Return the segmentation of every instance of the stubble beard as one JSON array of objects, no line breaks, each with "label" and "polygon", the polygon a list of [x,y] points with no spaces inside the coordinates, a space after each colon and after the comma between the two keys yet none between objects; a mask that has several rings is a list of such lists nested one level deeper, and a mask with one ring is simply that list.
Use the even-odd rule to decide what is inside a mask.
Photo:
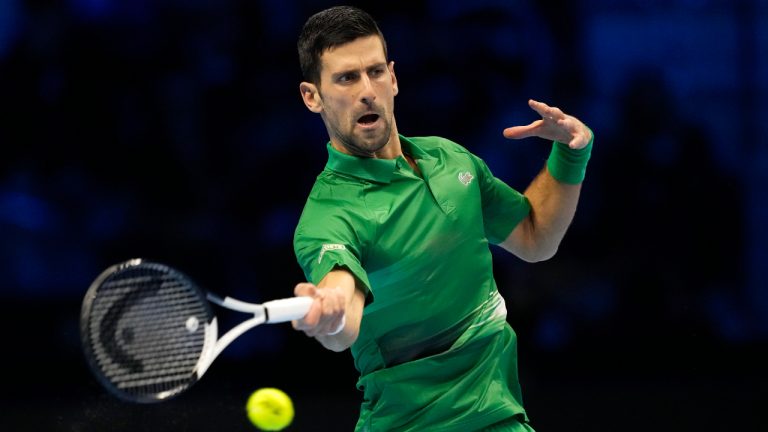
[{"label": "stubble beard", "polygon": [[342,132],[336,125],[326,122],[329,130],[333,136],[340,142],[342,146],[352,154],[357,156],[370,158],[375,156],[376,153],[386,146],[390,139],[392,128],[392,122],[384,116],[380,116],[384,124],[382,136],[374,136],[367,138],[355,135],[355,122],[349,133]]}]

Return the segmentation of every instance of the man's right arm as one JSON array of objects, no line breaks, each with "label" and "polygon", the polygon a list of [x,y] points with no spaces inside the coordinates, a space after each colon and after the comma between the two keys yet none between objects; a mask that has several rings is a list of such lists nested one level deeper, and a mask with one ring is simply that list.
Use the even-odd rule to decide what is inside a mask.
[{"label": "man's right arm", "polygon": [[[365,302],[365,295],[362,290],[358,289],[355,277],[347,270],[338,268],[331,271],[316,285],[309,283],[301,283],[296,286],[293,293],[297,296],[309,296],[315,300],[304,318],[293,322],[293,327],[316,339],[327,349],[338,352],[342,351],[350,347],[356,340],[358,336]],[[334,333],[344,321],[343,327],[338,333]]]}]

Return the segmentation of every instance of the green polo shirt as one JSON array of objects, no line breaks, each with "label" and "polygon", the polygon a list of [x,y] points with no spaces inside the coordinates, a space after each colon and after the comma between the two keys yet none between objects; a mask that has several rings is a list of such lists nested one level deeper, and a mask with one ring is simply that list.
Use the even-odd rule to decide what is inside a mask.
[{"label": "green polo shirt", "polygon": [[415,158],[422,176],[418,175],[402,156],[392,160],[355,157],[338,152],[328,144],[329,161],[311,191],[295,233],[294,246],[297,258],[309,281],[317,283],[332,269],[340,267],[352,272],[367,296],[359,337],[350,349],[360,376],[358,387],[365,394],[357,430],[384,431],[462,431],[478,429],[515,415],[525,419],[517,377],[516,336],[506,321],[506,309],[494,281],[489,243],[500,244],[531,209],[525,197],[493,176],[483,161],[456,143],[437,137],[400,137],[404,152]]}]

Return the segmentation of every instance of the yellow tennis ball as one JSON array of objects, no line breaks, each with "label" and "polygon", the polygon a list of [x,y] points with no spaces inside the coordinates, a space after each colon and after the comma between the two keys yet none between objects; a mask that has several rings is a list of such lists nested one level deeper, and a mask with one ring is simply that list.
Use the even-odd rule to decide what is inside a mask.
[{"label": "yellow tennis ball", "polygon": [[249,420],[258,428],[265,431],[279,431],[290,425],[294,416],[294,409],[292,401],[288,395],[282,391],[276,388],[262,388],[253,392],[248,399],[246,405],[246,409]]}]

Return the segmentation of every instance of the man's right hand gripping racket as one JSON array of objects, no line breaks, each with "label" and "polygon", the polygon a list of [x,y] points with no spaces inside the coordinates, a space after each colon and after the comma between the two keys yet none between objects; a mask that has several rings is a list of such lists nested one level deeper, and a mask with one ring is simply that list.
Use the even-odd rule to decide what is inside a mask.
[{"label": "man's right hand gripping racket", "polygon": [[[180,394],[199,380],[219,354],[234,340],[246,331],[264,323],[278,323],[304,318],[313,301],[311,297],[296,297],[270,301],[263,304],[247,303],[227,297],[221,298],[202,290],[186,275],[166,265],[134,259],[112,266],[104,271],[91,285],[84,298],[81,311],[80,328],[83,349],[93,372],[105,388],[123,400],[146,403],[163,401]],[[217,320],[209,302],[230,309],[254,315],[218,338]]]}]

